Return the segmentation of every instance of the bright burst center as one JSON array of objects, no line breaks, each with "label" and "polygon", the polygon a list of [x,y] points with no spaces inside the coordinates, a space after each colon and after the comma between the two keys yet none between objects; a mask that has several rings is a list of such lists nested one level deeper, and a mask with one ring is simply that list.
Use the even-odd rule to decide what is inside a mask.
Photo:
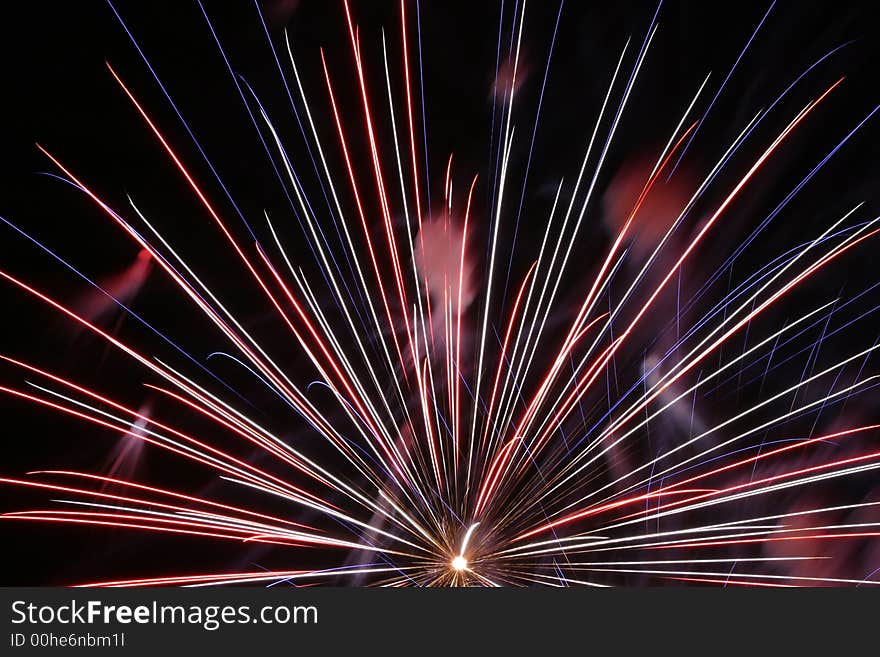
[{"label": "bright burst center", "polygon": [[458,555],[452,560],[451,564],[453,569],[457,571],[465,571],[468,567],[468,562],[466,558],[462,555]]}]

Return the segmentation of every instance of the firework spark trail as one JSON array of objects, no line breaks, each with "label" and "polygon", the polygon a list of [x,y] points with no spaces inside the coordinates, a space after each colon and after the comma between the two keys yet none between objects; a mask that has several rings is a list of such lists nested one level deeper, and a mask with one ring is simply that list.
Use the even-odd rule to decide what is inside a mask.
[{"label": "firework spark trail", "polygon": [[[571,196],[571,201],[565,214],[562,226],[558,234],[558,238],[543,286],[536,305],[535,313],[538,313],[545,295],[558,254],[564,238],[576,196],[578,191],[598,133],[599,127],[619,73],[628,45],[628,41],[622,51],[594,126]],[[522,356],[516,372],[510,381],[518,381],[521,375],[525,375],[521,365],[526,364],[526,373],[531,363],[537,349],[538,343],[545,326],[561,281],[561,275],[557,275],[556,279],[540,323],[538,331],[534,335],[528,358]],[[538,260],[540,264],[542,258],[562,187],[562,182],[560,182],[550,215]],[[560,274],[571,251],[570,247],[563,258],[563,263],[559,268]],[[523,355],[529,350],[529,338],[523,349]],[[531,288],[527,300],[526,313],[528,309],[528,303],[531,299],[533,288]],[[511,406],[511,413],[514,400],[512,396],[509,403]],[[505,418],[503,426],[508,421],[506,415],[501,416]],[[570,241],[574,243],[574,234]],[[616,118],[613,126],[616,127]],[[610,133],[613,134],[613,127]],[[574,232],[577,233],[577,227]]]},{"label": "firework spark trail", "polygon": [[[513,431],[517,436],[523,433],[523,424],[531,420],[532,415],[544,399],[560,369],[580,338],[590,326],[602,317],[595,319],[585,327],[581,328],[582,323],[593,309],[596,296],[604,274],[607,270],[621,243],[628,227],[638,212],[642,203],[656,180],[665,163],[674,151],[674,147],[671,152],[659,161],[640,194],[633,209],[630,214],[624,227],[620,232],[575,319],[550,372],[546,375],[539,391],[529,404],[518,427]],[[574,366],[573,377],[577,372],[580,366]],[[679,142],[686,136],[686,132]]]},{"label": "firework spark trail", "polygon": [[[863,387],[867,380],[863,380],[851,387],[826,396],[801,408],[792,410],[782,416],[773,419],[717,445],[711,446],[698,454],[672,465],[661,471],[658,475],[663,476],[672,473],[691,462],[705,456],[714,451],[718,450],[762,429],[773,425],[808,408],[823,404],[835,396],[845,395],[855,389]],[[707,430],[701,434],[691,439],[691,443],[696,442],[718,430],[722,426],[730,423],[755,411],[757,406],[744,411],[739,417],[731,418],[720,425]],[[668,456],[686,447],[688,442],[666,453],[659,455],[655,460],[637,468],[641,470],[653,465]],[[760,406],[767,405],[776,399],[782,398],[793,390],[809,383],[809,381],[804,381],[766,400]],[[862,352],[820,373],[812,378],[818,378],[840,367],[848,362],[854,361],[867,354]],[[594,495],[600,493],[603,488],[610,487],[606,485],[587,495],[581,502]],[[639,485],[647,482],[651,478],[646,478],[637,484],[630,487],[626,490],[631,490]],[[605,501],[599,501],[598,505],[603,505]],[[866,352],[872,352],[873,348]],[[730,367],[731,363],[724,367]]]},{"label": "firework spark trail", "polygon": [[[316,414],[313,406],[306,400],[278,366],[271,362],[256,342],[243,329],[238,321],[219,303],[214,295],[199,281],[200,286],[256,349],[272,364],[271,368],[252,351],[243,341],[223,320],[216,311],[208,305],[191,284],[186,281],[156,251],[113,210],[96,196],[56,160],[44,150],[43,152],[76,184],[84,191],[131,236],[143,247],[147,249],[161,266],[190,297],[211,319],[279,389],[317,429],[331,431],[326,436],[332,440],[332,428]],[[0,272],[8,280],[41,299],[109,341],[142,364],[178,386],[182,386],[179,379],[172,376],[111,336],[17,279]],[[187,266],[186,271],[193,275]]]},{"label": "firework spark trail", "polygon": [[[162,143],[200,198],[216,221],[218,221],[224,233],[231,242],[237,252],[268,297],[272,304],[278,311],[281,316],[291,329],[296,333],[283,311],[264,283],[238,247],[235,243],[228,231],[223,225],[216,213],[203,195],[169,146],[129,91],[125,87],[114,72],[114,77],[119,81],[126,93],[138,109]],[[390,467],[394,468],[400,475],[406,469],[404,460],[396,449],[387,429],[383,429],[382,432],[384,439],[379,445],[390,463]],[[374,415],[367,414],[359,402],[356,396],[353,401],[357,405],[360,412],[358,416],[363,420],[370,432],[375,434],[379,431],[377,424],[370,421],[370,418]],[[410,470],[405,473],[412,488],[413,475]],[[308,349],[303,342],[301,337],[297,334],[298,339],[304,348]],[[351,390],[347,383],[343,380],[343,384],[350,393]],[[262,258],[264,255],[257,244],[257,248]],[[335,371],[339,373],[338,367],[334,364],[332,364]],[[264,262],[268,265],[270,264],[264,258]],[[316,360],[312,357],[313,362],[317,365]],[[326,349],[322,348],[326,355]]]},{"label": "firework spark trail", "polygon": [[[289,40],[285,34],[285,39],[292,68],[311,131],[333,199],[337,212],[343,217],[343,211],[317,132],[308,100],[304,92]],[[367,368],[377,390],[381,390],[381,385],[377,378],[373,367],[369,366],[369,359],[360,337],[345,303],[340,303],[352,334],[356,341],[364,363],[368,364]],[[347,223],[343,222],[346,241],[358,274],[358,279],[363,289],[367,291],[367,286],[359,259]],[[379,335],[382,335],[382,328],[368,292],[365,296],[368,304],[369,311]],[[389,368],[393,373],[394,368],[388,348],[384,340],[379,340]],[[396,377],[392,377],[396,390],[404,408],[406,407],[404,393]],[[364,230],[375,272],[376,264],[370,244],[369,231]],[[355,194],[358,210],[362,225],[365,226],[359,195]],[[333,285],[337,301],[341,298],[338,287],[334,281]],[[347,159],[347,152],[343,139],[342,146]],[[326,263],[326,255],[321,251],[322,260]],[[421,305],[421,294],[416,296]],[[338,124],[337,116],[337,129],[341,129]]]},{"label": "firework spark trail", "polygon": [[[271,303],[278,311],[279,315],[297,336],[301,344],[305,347],[305,343],[299,336],[278,302],[219,216],[217,212],[156,126],[116,73],[110,68],[111,73],[149,126],[178,168],[208,212],[215,221],[241,260]],[[382,430],[371,422],[372,415],[368,415],[360,406],[360,401],[358,396],[352,394],[352,400],[363,414],[362,418],[366,421],[369,430],[378,438]],[[399,461],[399,455],[392,455],[391,451],[386,451],[386,455],[393,467],[398,473],[403,474],[403,469]],[[389,435],[384,431],[384,442],[378,442],[385,449],[386,443],[391,441]],[[297,397],[303,397],[298,392]],[[334,362],[333,367],[337,369]]]},{"label": "firework spark trail", "polygon": [[[631,322],[628,327],[602,355],[593,362],[575,388],[549,423],[545,422],[538,430],[539,437],[534,441],[539,449],[560,421],[574,405],[576,401],[595,380],[600,372],[648,309],[677,270],[743,187],[774,150],[803,118],[837,85],[831,87],[816,101],[807,106],[787,127],[756,162],[719,207],[688,246]],[[512,458],[513,448],[505,450],[504,460],[495,459],[490,469],[495,475],[489,478],[481,493],[476,509],[478,514]],[[508,444],[512,445],[519,441],[518,437],[527,434],[535,409],[544,399],[540,393],[530,405],[514,432],[514,436]],[[609,254],[610,258],[617,246],[622,240],[628,225],[631,221],[643,196],[637,202],[636,207],[617,239]],[[634,416],[637,410],[632,410],[616,423],[618,426]],[[545,380],[544,389],[548,389],[556,372],[551,372]],[[592,289],[584,306],[588,308],[592,295]],[[599,284],[603,271],[594,284],[594,289]],[[694,366],[700,361],[690,361],[690,367]],[[605,260],[605,267],[609,262],[609,258]],[[561,359],[556,362],[561,366]],[[543,429],[546,424],[549,428]]]},{"label": "firework spark trail", "polygon": [[[4,387],[0,388],[3,392],[41,404],[105,427],[113,429],[162,447],[178,454],[236,476],[250,485],[255,485],[274,494],[279,494],[290,500],[311,507],[315,506],[307,498],[315,496],[300,489],[292,488],[288,482],[258,470],[244,462],[229,456],[168,426],[158,423],[155,419],[141,416],[136,412],[77,385],[38,369],[22,364],[29,369],[45,375],[80,392],[87,394],[104,403],[159,427],[188,442],[196,445],[197,449],[166,438],[147,428],[143,435],[131,433],[124,420],[93,407],[54,393],[50,393],[94,412],[97,415],[90,415],[30,394]],[[178,379],[154,365],[116,340],[38,292],[0,271],[0,275],[24,288],[82,323],[173,383],[178,383]],[[294,450],[290,450],[297,461],[289,463],[320,481],[325,477],[333,481],[337,489],[370,506],[370,502],[355,490],[333,475],[305,459],[299,460],[299,455]],[[317,508],[332,515],[337,513],[322,502]],[[232,461],[230,465],[226,465],[215,457],[220,456]],[[102,420],[100,415],[118,421],[113,423]],[[194,390],[181,386],[188,392],[198,398]],[[356,519],[345,517],[354,524],[359,524]],[[258,443],[264,448],[271,443],[267,442]],[[256,478],[246,471],[256,472]],[[211,418],[211,412],[207,410],[206,415]],[[3,359],[16,363],[7,357]]]},{"label": "firework spark trail", "polygon": [[[823,234],[823,236],[819,238],[812,243],[812,245],[819,243],[823,240],[824,236],[828,234],[834,227],[840,223],[840,222],[835,223],[830,230]],[[690,363],[692,361],[688,358],[684,358],[677,362],[680,366],[686,363]],[[664,406],[663,410],[670,407],[673,403],[685,395],[681,395],[676,399],[672,402],[669,403]],[[636,408],[640,408],[644,406],[643,401],[644,400],[639,400],[637,404]],[[798,254],[797,258],[793,259],[795,260],[799,259],[803,254],[803,252],[802,252]],[[790,261],[786,266],[784,269],[786,269],[795,261]],[[632,416],[634,416],[636,412],[638,412],[638,410],[628,413]],[[743,304],[742,308],[746,307],[747,306],[749,302],[747,300],[747,302]],[[849,214],[848,213],[841,221],[849,216]],[[643,423],[637,426],[642,426],[645,424]],[[627,435],[631,435],[632,431],[627,434]],[[658,415],[660,414],[655,413],[654,416]],[[721,326],[718,326],[719,330],[720,330]],[[756,298],[757,294],[754,298],[753,296],[752,299]],[[777,274],[777,278],[780,274]],[[766,288],[768,284],[764,286]],[[746,320],[746,324],[748,321],[750,320]],[[754,312],[754,307],[753,309],[753,314]],[[874,222],[870,222],[868,223],[872,223]]]},{"label": "firework spark trail", "polygon": [[[723,337],[716,341],[716,344],[724,339],[728,335],[738,328],[747,323],[756,312],[767,306],[774,301],[779,296],[787,290],[784,288],[779,292],[778,292],[760,307],[752,311],[749,316],[739,321],[737,325],[732,329]],[[696,438],[688,442],[694,442],[703,436],[708,434],[715,430],[722,427],[727,424],[732,422],[755,410],[761,406],[768,404],[772,400],[786,393],[782,393],[762,402],[757,406],[747,410],[713,429],[708,430]],[[841,365],[852,360],[856,359],[873,351],[873,348],[854,356],[831,368],[813,377],[806,381],[803,381],[797,385],[790,389],[791,390],[801,387],[811,380],[818,378],[828,371],[835,369]],[[667,408],[687,394],[688,394],[696,388],[691,388],[674,400],[666,404],[661,411]],[[711,378],[715,378],[713,374],[712,377],[705,378],[697,385],[702,385]],[[640,400],[636,402],[639,407],[647,403],[645,400]],[[810,269],[800,275],[801,276],[812,272],[810,271],[817,265],[813,265]],[[787,284],[787,288],[791,286],[798,281],[797,279]],[[684,447],[690,443],[686,443],[683,445],[678,447],[675,451]],[[630,411],[629,414],[635,416],[635,411]],[[628,436],[634,430],[630,430],[630,433],[624,434]],[[729,363],[724,369],[725,369],[733,363]],[[820,265],[825,263],[820,261]],[[831,252],[835,255],[838,254]],[[870,237],[871,233],[868,234]],[[745,307],[745,303],[743,307]]]},{"label": "firework spark trail", "polygon": [[[666,486],[649,494],[631,498],[625,498],[612,503],[601,504],[579,513],[574,514],[524,534],[521,538],[526,538],[559,526],[587,516],[601,513],[652,497],[660,497],[672,490],[705,478],[751,463],[778,455],[794,449],[822,441],[864,431],[877,430],[880,425],[868,425],[794,443],[785,447],[779,448],[754,457],[748,458]],[[694,497],[681,502],[672,503],[666,506],[689,503],[698,499],[702,496],[716,495],[725,492],[713,490]],[[750,486],[758,482],[751,482],[740,486]],[[797,473],[786,473],[786,477]],[[655,510],[659,512],[660,506]]]},{"label": "firework spark trail", "polygon": [[[574,336],[579,329],[580,323],[586,320],[589,314],[594,310],[596,301],[598,300],[598,293],[602,291],[619,264],[622,260],[622,258],[618,260],[618,264],[609,269],[609,266],[621,245],[625,234],[628,228],[635,216],[638,212],[642,203],[656,180],[658,175],[678,146],[693,128],[693,124],[678,141],[677,145],[673,146],[673,141],[680,130],[708,80],[708,75],[695,95],[692,100],[675,129],[667,144],[654,167],[632,210],[628,214],[627,220],[623,228],[618,235],[614,244],[601,268],[579,313],[571,328],[567,338],[563,342],[562,352],[558,356],[553,369],[550,374],[546,375],[542,384],[541,392],[532,399],[529,408],[537,408],[558,372],[568,351],[574,346]],[[594,129],[593,135],[580,171],[575,190],[572,195],[572,199],[567,211],[566,217],[554,255],[554,261],[565,230],[574,202],[575,196],[589,156],[599,123],[609,96],[614,85],[614,80],[620,67],[620,61],[622,63],[623,53],[617,67],[615,74],[603,105],[603,109],[600,113],[600,117]],[[561,267],[557,275],[552,293],[542,320],[541,327],[538,332],[538,336],[542,332],[560,284],[565,265],[571,252],[571,247],[570,245],[563,259]],[[604,151],[603,153],[585,200],[575,228],[575,234],[577,234],[578,229],[585,213],[601,163],[604,158]],[[535,337],[534,345],[528,359],[530,365],[537,349],[538,337]],[[655,250],[655,254],[660,249],[670,233],[675,228],[673,226]],[[635,79],[635,76],[641,63],[639,61],[630,79],[630,88]],[[636,282],[633,283],[633,287],[650,264],[654,256],[647,262],[640,275],[636,277]],[[618,112],[618,119],[619,117],[629,92],[628,88]],[[579,367],[583,365],[583,360],[580,366],[574,366],[573,371],[573,377],[575,376]],[[598,338],[588,351],[589,354],[598,342]],[[650,37],[643,49],[643,53],[647,51],[647,46],[650,42]],[[604,147],[607,149],[613,129]],[[505,425],[511,421],[508,415],[504,421]],[[522,432],[519,429],[514,433],[518,434]],[[551,262],[550,269],[553,270],[553,262]],[[687,208],[683,211],[682,216],[687,212]],[[541,294],[542,299],[546,285]],[[682,219],[681,215],[675,224]],[[610,318],[607,326],[610,326]],[[516,373],[518,378],[519,372]],[[538,304],[540,307],[540,299]],[[625,299],[629,294],[628,292]]]},{"label": "firework spark trail", "polygon": [[[866,420],[815,435],[823,409],[874,388],[880,376],[862,373],[878,342],[820,366],[819,353],[825,342],[877,308],[833,329],[829,323],[874,288],[826,301],[754,339],[753,326],[819,275],[880,233],[879,220],[862,221],[858,204],[815,237],[758,266],[691,322],[687,318],[722,274],[880,108],[871,111],[805,176],[688,298],[681,298],[681,273],[767,161],[840,85],[842,77],[797,112],[717,201],[709,198],[710,185],[797,82],[846,43],[820,57],[764,109],[754,112],[676,215],[650,218],[667,228],[647,254],[632,247],[649,200],[673,176],[774,5],[767,10],[706,108],[690,120],[710,79],[707,74],[689,101],[577,301],[556,345],[546,346],[586,218],[631,97],[659,29],[659,5],[634,57],[627,64],[628,39],[617,60],[570,190],[559,180],[536,253],[527,259],[509,304],[507,291],[563,2],[556,17],[524,170],[516,169],[514,92],[527,66],[522,60],[527,2],[516,2],[509,22],[502,2],[496,57],[496,79],[507,35],[512,77],[497,106],[493,96],[486,235],[482,235],[475,193],[479,172],[469,172],[467,194],[454,183],[462,167],[447,156],[440,219],[432,219],[420,8],[416,5],[417,57],[407,3],[401,0],[399,34],[381,32],[383,90],[375,97],[362,50],[363,35],[348,0],[342,2],[352,74],[346,82],[319,50],[325,103],[309,98],[287,33],[283,63],[261,16],[261,23],[327,210],[310,200],[306,178],[254,88],[235,72],[201,3],[199,7],[311,252],[319,277],[303,267],[284,239],[282,219],[263,211],[272,249],[265,248],[118,11],[114,13],[246,231],[243,239],[165,131],[112,66],[108,71],[220,234],[263,301],[309,361],[319,378],[304,389],[207,282],[129,197],[131,210],[149,231],[144,235],[44,148],[39,147],[64,176],[118,227],[233,348],[227,354],[302,418],[333,452],[330,460],[291,443],[179,368],[136,347],[21,278],[0,270],[0,277],[122,353],[161,381],[143,383],[162,406],[149,412],[26,361],[0,354],[3,364],[28,376],[26,389],[0,385],[0,392],[179,457],[218,479],[309,513],[308,525],[280,513],[115,476],[59,468],[0,478],[0,484],[65,496],[51,501],[64,507],[4,512],[0,520],[126,529],[291,550],[317,547],[350,556],[335,567],[185,574],[92,582],[89,586],[213,585],[294,582],[368,581],[385,586],[501,585],[600,586],[636,575],[661,581],[766,586],[878,583],[868,577],[773,569],[826,559],[816,546],[878,539],[880,526],[871,516],[834,516],[873,510],[880,502],[850,501],[769,515],[737,504],[879,471],[880,452],[870,445],[880,425]],[[654,346],[631,344],[677,276],[676,312],[662,322],[675,336],[642,371],[613,396],[609,371],[629,350]],[[694,420],[697,395],[749,387],[745,372],[766,360],[759,398],[720,418]],[[775,352],[805,339],[819,326],[800,377],[763,394]],[[680,404],[691,398],[689,435],[644,456],[637,441],[662,417],[682,424]],[[486,278],[477,297],[470,274],[474,236],[486,237]],[[704,198],[714,208],[679,248],[672,238]],[[344,177],[334,174],[315,118],[326,112]],[[101,288],[28,234],[3,220],[127,312],[126,300]],[[812,415],[812,430],[771,440],[767,432]],[[136,318],[229,391],[236,392],[144,319]],[[636,258],[634,275],[615,302],[611,283]],[[182,412],[212,428],[205,439],[185,427]],[[593,398],[602,373],[609,381],[607,411]],[[742,350],[724,362],[720,350],[743,332]],[[620,474],[613,468],[623,448],[639,458]],[[515,214],[513,240],[506,248],[499,236],[509,214]],[[797,546],[782,556],[747,551],[781,544]],[[309,396],[314,382],[328,396],[332,412]],[[848,451],[829,457],[817,448],[844,441]],[[507,207],[517,176],[523,181],[515,211]],[[350,121],[344,94],[353,95],[360,121]],[[427,257],[442,239],[452,256]],[[383,144],[379,131],[387,117],[392,141]],[[419,146],[416,110],[421,101],[423,145]],[[397,37],[401,58],[396,67],[389,45]],[[476,326],[464,315],[475,299]],[[269,465],[255,465],[253,454],[270,456]],[[364,147],[366,168],[357,160],[356,147]],[[821,393],[809,385],[834,379]],[[399,205],[404,229],[394,227]],[[613,323],[629,314],[620,331]]]}]

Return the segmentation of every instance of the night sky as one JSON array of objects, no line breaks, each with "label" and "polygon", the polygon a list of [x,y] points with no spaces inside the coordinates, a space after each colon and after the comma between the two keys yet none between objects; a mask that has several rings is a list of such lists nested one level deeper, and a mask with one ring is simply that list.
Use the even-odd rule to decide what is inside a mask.
[{"label": "night sky", "polygon": [[[98,282],[131,265],[139,250],[90,200],[52,175],[59,172],[34,144],[40,144],[124,216],[134,221],[127,194],[280,357],[299,382],[315,379],[309,363],[245,280],[245,272],[105,66],[108,61],[159,125],[241,239],[249,234],[108,4],[102,2],[27,2],[0,23],[3,72],[0,214]],[[796,113],[843,75],[846,80],[762,171],[686,273],[706,277],[835,145],[880,103],[876,72],[880,63],[877,3],[778,2],[770,13],[688,150],[681,171],[704,173],[750,120],[817,59],[841,44],[848,44],[809,73],[754,133],[695,213],[709,211]],[[509,257],[524,171],[557,12],[557,2],[532,0],[527,7],[521,57],[526,72],[513,109],[518,136],[513,149],[511,208],[503,218],[501,244],[515,282],[529,266],[560,178],[572,185],[621,47],[631,35],[630,59],[641,43],[656,8],[652,2],[567,2],[563,8],[541,112],[516,247]],[[318,272],[274,169],[198,5],[188,2],[120,2],[114,4],[262,244],[271,241],[262,213],[268,211],[298,262],[314,277]],[[420,10],[432,212],[438,208],[446,161],[453,152],[455,194],[463,196],[474,173],[490,181],[496,145],[491,136],[499,2],[422,1]],[[770,5],[755,3],[667,2],[660,8],[658,31],[596,185],[600,195],[623,164],[659,152],[708,71],[713,74],[693,116],[701,116]],[[4,585],[59,584],[107,577],[297,565],[283,550],[249,550],[187,538],[160,538],[140,533],[0,521]],[[277,52],[283,54],[286,25],[332,170],[339,174],[344,209],[353,210],[327,98],[319,51],[323,47],[343,115],[349,117],[354,163],[369,189],[369,151],[360,131],[360,112],[342,2],[302,0],[288,13],[273,4],[269,27]],[[0,281],[0,351],[93,385],[137,407],[148,399],[142,383],[153,380],[127,359],[4,281]],[[764,249],[752,250],[736,265],[747,269],[812,237],[862,200],[861,221],[875,217],[880,207],[880,115],[859,131],[761,237]],[[236,74],[252,88],[274,122],[319,212],[327,208],[254,3],[206,0],[204,8]],[[101,469],[115,435],[0,395],[0,476],[18,476],[35,469]],[[223,338],[155,268],[132,306],[200,361],[226,346]],[[89,286],[11,228],[0,224],[0,268],[72,305],[82,298]],[[381,30],[386,29],[398,110],[402,96],[398,4],[356,0],[351,4],[360,33],[371,97],[384,112]],[[769,318],[764,328],[780,324],[817,295],[854,295],[876,282],[878,245],[874,240],[806,288],[793,304]],[[315,440],[297,416],[230,362],[214,359],[210,367],[246,398],[261,421],[292,440]],[[560,306],[567,308],[579,297],[611,239],[598,202],[589,208]],[[209,473],[147,449],[136,473],[145,480],[209,494],[218,490]],[[101,324],[144,350],[182,366],[186,360],[121,312],[103,318]],[[869,316],[823,347],[821,363],[871,344],[880,332],[880,317]],[[0,512],[41,507],[54,497],[1,488]],[[485,245],[492,186],[479,184],[473,217],[478,244]],[[0,385],[24,386],[21,372],[0,364]],[[877,304],[876,292],[858,300],[846,317],[855,317]],[[284,507],[243,492],[239,500],[281,512]],[[501,48],[508,49],[511,0],[507,0]],[[379,121],[379,144],[392,143],[387,121]],[[380,216],[372,194],[367,208],[378,231]],[[205,426],[185,415],[180,424],[196,432]],[[281,60],[292,92],[298,98],[286,58]],[[730,409],[745,401],[735,395],[723,402]],[[320,564],[329,558],[316,550],[309,563]],[[739,391],[747,399],[761,393],[750,388]]]}]

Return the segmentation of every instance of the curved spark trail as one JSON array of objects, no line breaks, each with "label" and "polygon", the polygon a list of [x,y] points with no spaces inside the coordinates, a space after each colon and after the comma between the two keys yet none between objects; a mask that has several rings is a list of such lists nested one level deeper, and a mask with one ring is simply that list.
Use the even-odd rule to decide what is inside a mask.
[{"label": "curved spark trail", "polygon": [[[205,264],[168,236],[135,193],[119,208],[52,148],[37,145],[56,172],[97,210],[163,279],[168,308],[190,308],[224,344],[203,359],[174,340],[173,322],[143,318],[17,224],[1,221],[99,292],[173,348],[159,354],[0,263],[2,282],[108,348],[151,400],[148,406],[127,400],[112,380],[96,385],[60,374],[40,353],[24,359],[1,352],[3,396],[84,425],[94,434],[135,441],[215,483],[207,488],[73,466],[3,474],[0,484],[47,500],[29,509],[6,509],[0,520],[111,529],[226,545],[249,555],[258,545],[283,567],[151,574],[123,579],[83,576],[84,586],[342,584],[395,586],[693,584],[772,586],[878,584],[877,563],[859,573],[840,564],[862,547],[880,541],[880,492],[836,497],[851,481],[875,481],[880,464],[878,417],[844,414],[843,406],[876,394],[875,342],[859,343],[878,306],[861,309],[876,281],[854,296],[815,290],[843,290],[834,272],[875,249],[880,223],[862,203],[823,218],[824,228],[779,246],[757,239],[880,109],[863,112],[824,153],[767,217],[753,216],[746,203],[769,166],[780,166],[781,152],[823,130],[823,113],[848,91],[839,73],[803,97],[807,74],[826,65],[842,45],[811,63],[732,132],[700,177],[687,168],[741,62],[771,13],[768,8],[711,99],[710,73],[677,104],[676,121],[655,127],[666,139],[634,176],[615,187],[622,214],[603,217],[612,234],[603,252],[584,257],[584,231],[600,210],[596,207],[653,47],[663,33],[659,6],[644,34],[621,43],[600,102],[584,109],[583,134],[570,135],[580,166],[552,185],[552,202],[524,212],[541,125],[553,112],[549,90],[567,8],[555,5],[539,96],[528,100],[526,45],[543,35],[530,33],[526,0],[503,7],[498,30],[489,160],[484,170],[469,170],[454,153],[444,153],[442,185],[430,177],[433,159],[423,67],[421,6],[401,0],[396,24],[376,35],[359,26],[356,6],[342,0],[344,46],[319,49],[310,68],[287,32],[280,47],[264,32],[300,133],[294,143],[259,89],[234,72],[207,10],[200,9],[304,237],[298,242],[286,235],[289,216],[267,209],[247,219],[121,14],[109,4],[180,124],[176,126],[120,66],[106,69],[139,125],[197,205],[192,228],[216,231],[225,246],[211,260],[229,271],[200,273]],[[216,355],[284,405],[273,410],[206,366]],[[231,279],[271,316],[282,339],[268,338],[226,285]],[[849,351],[819,360],[823,346],[842,334]],[[830,408],[840,409],[838,425],[819,424]],[[306,366],[291,367],[291,348],[303,355]],[[738,400],[733,408],[711,403],[724,396]],[[193,144],[172,138],[181,125]],[[303,425],[305,436],[286,433],[289,425]],[[214,178],[199,178],[205,163]]]}]

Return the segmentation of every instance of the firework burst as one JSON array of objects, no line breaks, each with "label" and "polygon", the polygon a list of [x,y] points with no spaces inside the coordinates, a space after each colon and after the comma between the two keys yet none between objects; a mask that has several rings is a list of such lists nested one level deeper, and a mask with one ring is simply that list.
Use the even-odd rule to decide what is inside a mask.
[{"label": "firework burst", "polygon": [[[880,500],[869,490],[880,461],[878,421],[867,402],[878,380],[869,363],[878,345],[854,327],[873,315],[860,310],[876,284],[844,297],[834,274],[875,245],[880,226],[862,203],[822,219],[823,227],[778,247],[764,240],[770,223],[791,220],[789,205],[878,111],[865,111],[759,216],[746,203],[763,174],[793,144],[819,130],[827,106],[847,90],[843,76],[810,90],[810,82],[841,46],[808,63],[741,122],[699,174],[692,157],[717,101],[771,10],[758,22],[733,67],[719,83],[709,74],[683,99],[661,99],[678,107],[657,148],[646,147],[615,170],[609,164],[661,29],[659,7],[644,32],[620,44],[611,70],[594,72],[606,85],[568,145],[579,161],[542,202],[528,204],[533,231],[519,232],[537,137],[560,24],[567,10],[560,3],[542,66],[526,61],[527,2],[501,4],[488,163],[472,172],[445,153],[440,178],[426,118],[420,4],[401,1],[393,29],[369,34],[358,27],[357,6],[341,3],[345,70],[320,49],[308,74],[305,54],[288,34],[268,41],[288,105],[284,114],[271,111],[253,85],[233,71],[206,10],[198,4],[289,204],[284,211],[243,212],[119,13],[109,6],[163,95],[161,112],[111,63],[108,75],[195,204],[186,230],[212,231],[210,257],[181,248],[136,192],[118,206],[50,144],[39,147],[59,178],[73,186],[139,255],[107,284],[94,281],[6,218],[7,228],[68,270],[92,295],[77,304],[4,268],[0,275],[9,287],[43,305],[126,363],[125,376],[145,381],[141,401],[132,403],[108,379],[94,385],[61,373],[42,352],[26,358],[4,353],[3,394],[115,438],[105,466],[5,473],[0,483],[45,499],[35,508],[7,510],[2,520],[149,533],[234,546],[248,561],[290,565],[190,573],[178,568],[86,585],[211,585],[253,583],[412,585],[605,585],[691,582],[772,586],[877,583],[870,566],[880,535]],[[226,341],[210,356],[177,343],[172,318],[196,311],[200,328]],[[200,474],[193,478],[144,476],[138,464],[145,453],[161,453]],[[151,284],[162,286],[166,320],[150,321],[134,310],[134,297]],[[818,352],[837,333],[848,345],[829,363]],[[580,245],[601,231],[611,234],[601,252]],[[518,119],[521,104],[538,102],[532,123]],[[139,331],[125,331],[112,315],[119,310]],[[837,424],[819,421],[837,408]]]}]

